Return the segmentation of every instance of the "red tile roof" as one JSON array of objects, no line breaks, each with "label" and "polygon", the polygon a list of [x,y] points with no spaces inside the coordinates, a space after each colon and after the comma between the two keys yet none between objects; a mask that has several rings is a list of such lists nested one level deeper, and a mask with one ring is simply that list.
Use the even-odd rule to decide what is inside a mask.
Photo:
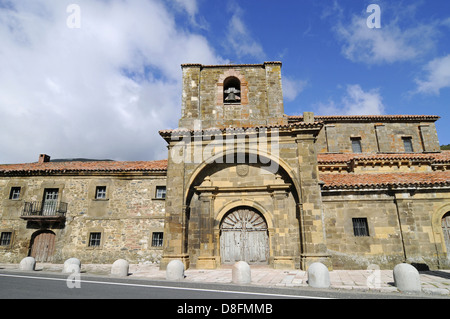
[{"label": "red tile roof", "polygon": [[253,129],[256,132],[261,129],[268,129],[266,128],[275,129],[286,130],[299,128],[303,129],[316,129],[321,128],[323,124],[320,122],[316,122],[308,123],[299,121],[297,122],[292,122],[288,124],[269,124],[265,125],[243,126],[224,127],[216,128],[209,128],[201,130],[197,130],[181,128],[164,130],[160,130],[159,133],[163,138],[174,137],[179,137],[190,134],[193,135],[202,134],[206,135],[211,134],[217,134],[228,133],[228,129],[231,134],[239,134],[241,130],[243,132],[241,133],[252,132]]},{"label": "red tile roof", "polygon": [[[314,118],[316,121],[331,122],[361,121],[367,122],[382,121],[390,122],[403,121],[436,121],[441,117],[434,115],[337,115],[327,116],[315,115]],[[304,116],[300,115],[289,115],[288,118],[289,122],[302,121]]]},{"label": "red tile roof", "polygon": [[56,162],[35,163],[15,164],[6,164],[0,165],[0,174],[4,175],[22,173],[61,173],[80,172],[84,171],[91,172],[99,171],[104,172],[121,172],[144,171],[165,171],[167,168],[167,160],[158,160],[156,161],[86,161],[88,162],[80,161]]},{"label": "red tile roof", "polygon": [[319,179],[324,182],[323,189],[363,188],[365,187],[374,188],[401,187],[412,187],[443,186],[450,186],[450,171],[435,171],[433,172],[407,173],[382,173],[360,174],[343,174],[323,173],[319,174]]},{"label": "red tile roof", "polygon": [[378,153],[374,154],[346,153],[318,153],[318,162],[323,164],[330,163],[347,163],[353,160],[362,161],[385,160],[389,160],[393,161],[398,160],[420,160],[434,162],[450,162],[450,151],[443,151],[440,153],[384,153],[380,154]]}]

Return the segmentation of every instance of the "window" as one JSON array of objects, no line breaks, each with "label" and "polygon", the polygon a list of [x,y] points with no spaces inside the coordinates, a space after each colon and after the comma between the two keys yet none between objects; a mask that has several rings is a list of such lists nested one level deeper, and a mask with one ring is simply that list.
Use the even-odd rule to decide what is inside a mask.
[{"label": "window", "polygon": [[0,236],[0,246],[10,246],[11,242],[12,234],[12,232],[2,232]]},{"label": "window", "polygon": [[89,236],[89,242],[88,246],[91,247],[99,247],[101,243],[101,232],[91,232]]},{"label": "window", "polygon": [[11,187],[10,195],[9,199],[14,200],[16,200],[20,198],[20,195],[21,187]]},{"label": "window", "polygon": [[240,103],[241,97],[241,87],[239,79],[233,76],[232,76],[225,79],[223,87],[224,87],[223,102],[226,103]]},{"label": "window", "polygon": [[51,201],[55,202],[59,199],[58,198],[59,189],[55,188],[47,188],[45,189],[44,190],[44,201],[48,201],[51,202]]},{"label": "window", "polygon": [[353,226],[354,236],[360,237],[369,236],[367,218],[352,218]]},{"label": "window", "polygon": [[156,189],[156,198],[159,199],[165,199],[166,195],[166,186],[157,186]]},{"label": "window", "polygon": [[413,153],[412,138],[410,137],[402,137],[405,151],[407,153]]},{"label": "window", "polygon": [[106,186],[97,186],[96,189],[96,193],[95,198],[98,199],[106,199]]},{"label": "window", "polygon": [[155,247],[162,247],[163,245],[163,232],[153,232],[152,235],[152,246]]},{"label": "window", "polygon": [[44,194],[42,211],[42,215],[52,216],[57,214],[59,208],[58,201],[58,197],[59,189],[50,188],[46,188],[45,190],[44,188]]},{"label": "window", "polygon": [[353,153],[362,153],[361,140],[360,136],[355,138],[351,138],[352,148]]}]

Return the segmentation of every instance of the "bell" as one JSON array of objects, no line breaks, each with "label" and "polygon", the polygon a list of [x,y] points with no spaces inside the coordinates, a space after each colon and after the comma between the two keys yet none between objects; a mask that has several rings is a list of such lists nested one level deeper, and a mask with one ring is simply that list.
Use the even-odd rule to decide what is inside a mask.
[{"label": "bell", "polygon": [[229,101],[232,102],[240,100],[240,97],[236,94],[241,92],[233,87],[231,87],[226,90],[223,92],[227,94],[227,98],[226,96],[225,101]]},{"label": "bell", "polygon": [[224,99],[227,101],[236,101],[238,97],[233,93],[229,93],[227,97]]}]

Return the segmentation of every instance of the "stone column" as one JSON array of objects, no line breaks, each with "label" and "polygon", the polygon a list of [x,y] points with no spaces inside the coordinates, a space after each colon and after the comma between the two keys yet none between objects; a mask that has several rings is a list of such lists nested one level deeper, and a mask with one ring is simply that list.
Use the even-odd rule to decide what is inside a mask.
[{"label": "stone column", "polygon": [[335,125],[327,125],[325,128],[326,137],[327,145],[327,151],[330,153],[335,153],[339,152],[338,144],[337,142],[336,129]]},{"label": "stone column", "polygon": [[440,147],[438,141],[436,130],[434,124],[422,124],[418,126],[420,131],[420,136],[422,140],[423,150],[425,152],[440,152]]},{"label": "stone column", "polygon": [[378,148],[378,152],[384,153],[388,152],[392,150],[391,144],[390,144],[386,130],[386,128],[384,124],[375,124],[375,129],[377,142]]},{"label": "stone column", "polygon": [[[201,192],[199,197],[200,205],[199,228],[200,234],[200,254],[197,260],[196,268],[201,269],[215,269],[217,266],[217,259],[214,255],[214,242],[215,236],[213,228],[214,218],[213,214],[214,212],[214,202],[215,196],[212,192],[217,188],[211,187],[201,187],[202,192]],[[200,188],[197,188],[198,191]]]},{"label": "stone column", "polygon": [[268,124],[287,124],[287,119],[284,115],[283,95],[282,91],[281,74],[281,69],[282,65],[281,62],[265,62],[264,65],[266,73],[266,81],[267,103],[266,101],[267,112],[269,115],[267,119]]},{"label": "stone column", "polygon": [[296,141],[297,145],[298,167],[301,191],[300,202],[300,227],[302,242],[301,265],[302,269],[307,269],[310,264],[314,262],[321,262],[331,268],[331,261],[327,252],[327,248],[324,236],[324,227],[322,221],[322,205],[321,192],[318,179],[317,156],[315,148],[316,133],[305,130],[297,135]]},{"label": "stone column", "polygon": [[[290,226],[288,217],[278,221],[275,229],[281,230],[288,233],[283,233],[285,240],[278,242],[279,248],[273,252],[273,267],[276,269],[295,269],[294,252],[292,245],[293,238],[291,238],[289,232]],[[278,175],[276,180],[280,180],[279,184],[269,185],[268,187],[272,197],[274,210],[273,212],[274,216],[285,217],[288,213],[288,208],[286,204],[286,200],[288,196],[289,185],[282,182]]]},{"label": "stone column", "polygon": [[180,154],[174,154],[174,152],[185,152],[180,148],[173,148],[175,142],[171,142],[169,146],[169,150],[167,174],[167,189],[165,205],[164,241],[163,248],[163,253],[160,265],[160,269],[164,271],[171,260],[179,260],[183,262],[185,269],[189,269],[189,256],[185,248],[186,207],[183,203],[184,191],[184,179],[185,165],[184,160],[181,160]]}]

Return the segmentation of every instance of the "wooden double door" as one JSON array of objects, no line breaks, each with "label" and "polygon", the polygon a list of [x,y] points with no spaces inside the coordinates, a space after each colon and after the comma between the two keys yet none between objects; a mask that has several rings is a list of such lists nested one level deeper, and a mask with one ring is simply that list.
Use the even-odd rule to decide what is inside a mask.
[{"label": "wooden double door", "polygon": [[55,239],[56,235],[52,231],[46,230],[48,231],[40,231],[33,234],[31,241],[31,245],[30,256],[34,257],[37,262],[52,262],[55,249]]},{"label": "wooden double door", "polygon": [[221,226],[220,247],[222,263],[234,263],[238,261],[244,261],[250,264],[267,264],[269,257],[269,244],[267,224],[262,215],[252,209],[244,208],[240,208],[229,213],[223,220]]}]

